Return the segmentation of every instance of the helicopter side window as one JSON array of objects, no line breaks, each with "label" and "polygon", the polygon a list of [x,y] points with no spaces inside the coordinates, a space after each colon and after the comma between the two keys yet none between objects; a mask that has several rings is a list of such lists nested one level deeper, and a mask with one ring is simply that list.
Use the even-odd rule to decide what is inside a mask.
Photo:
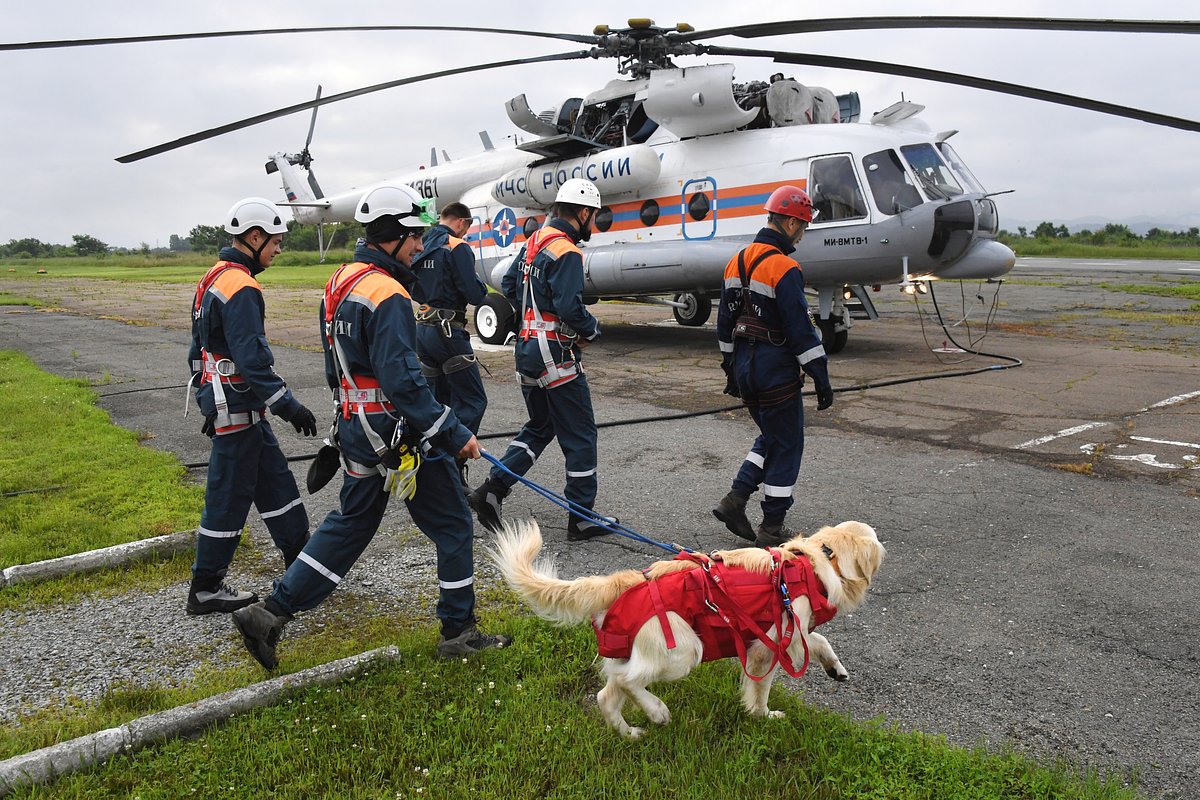
[{"label": "helicopter side window", "polygon": [[596,230],[603,233],[608,231],[611,227],[613,223],[613,212],[610,207],[604,206],[595,215],[594,223]]},{"label": "helicopter side window", "polygon": [[935,200],[942,200],[963,194],[961,186],[930,143],[902,146],[901,151],[917,178],[919,184],[929,198]]},{"label": "helicopter side window", "polygon": [[867,217],[867,207],[850,159],[846,155],[812,161],[810,168],[809,184],[814,211],[814,224],[860,219]]},{"label": "helicopter side window", "polygon": [[920,205],[923,201],[903,167],[898,155],[892,150],[884,150],[863,157],[863,164],[875,204],[879,211],[888,215],[895,215],[904,210]]},{"label": "helicopter side window", "polygon": [[707,196],[703,193],[697,193],[692,196],[688,203],[688,213],[691,218],[696,221],[702,221],[708,216],[711,210],[711,205]]},{"label": "helicopter side window", "polygon": [[541,223],[537,217],[532,216],[527,217],[523,225],[523,233],[526,239],[530,238],[541,226]]},{"label": "helicopter side window", "polygon": [[658,220],[660,216],[660,205],[653,199],[648,199],[642,205],[639,212],[639,216],[642,224],[648,227],[653,226]]}]

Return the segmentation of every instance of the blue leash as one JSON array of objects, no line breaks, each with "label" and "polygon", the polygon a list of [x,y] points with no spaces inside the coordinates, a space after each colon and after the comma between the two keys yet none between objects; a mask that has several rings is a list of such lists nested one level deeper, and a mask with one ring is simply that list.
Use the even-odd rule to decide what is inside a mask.
[{"label": "blue leash", "polygon": [[578,517],[606,528],[627,538],[658,547],[673,553],[692,552],[690,548],[675,544],[668,545],[643,535],[624,526],[614,520],[601,516],[593,510],[578,504],[527,478],[512,471],[498,459],[486,451],[482,451],[482,457],[535,492]]}]

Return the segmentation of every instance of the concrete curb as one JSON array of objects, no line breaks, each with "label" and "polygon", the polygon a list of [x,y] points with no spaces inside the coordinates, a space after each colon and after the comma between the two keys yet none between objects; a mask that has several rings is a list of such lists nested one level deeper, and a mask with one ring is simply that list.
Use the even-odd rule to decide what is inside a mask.
[{"label": "concrete curb", "polygon": [[82,572],[92,571],[111,566],[117,566],[154,557],[167,556],[193,549],[197,531],[189,530],[42,561],[8,567],[3,570],[0,579],[0,588],[19,583],[30,583]]},{"label": "concrete curb", "polygon": [[118,727],[104,730],[8,759],[0,763],[0,798],[23,786],[47,782],[60,776],[91,768],[122,752],[131,752],[177,737],[197,733],[238,713],[275,703],[285,692],[338,682],[368,666],[376,660],[397,661],[400,655],[398,647],[391,645],[262,682],[189,704],[139,718]]}]

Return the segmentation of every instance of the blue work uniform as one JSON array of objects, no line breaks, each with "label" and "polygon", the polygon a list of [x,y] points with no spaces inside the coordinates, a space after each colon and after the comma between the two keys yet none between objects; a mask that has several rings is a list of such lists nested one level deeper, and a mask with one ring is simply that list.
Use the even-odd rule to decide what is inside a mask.
[{"label": "blue work uniform", "polygon": [[806,372],[821,389],[829,386],[827,360],[820,336],[809,315],[800,265],[788,256],[795,250],[787,237],[771,228],[762,228],[753,242],[730,261],[725,270],[717,320],[718,341],[723,360],[760,432],[731,486],[735,493],[748,497],[761,486],[764,496],[762,507],[764,525],[780,525],[791,505],[804,447],[804,419],[800,392]]},{"label": "blue work uniform", "polygon": [[[578,231],[567,221],[556,217],[533,235],[512,263],[502,283],[504,292],[517,311],[520,331],[515,346],[516,368],[529,418],[500,459],[506,468],[519,475],[526,474],[552,439],[557,438],[565,459],[567,500],[592,510],[597,494],[597,433],[591,398],[576,339],[595,341],[600,334],[600,324],[583,303],[584,273]],[[508,490],[517,480],[513,476],[493,466],[489,479]]]},{"label": "blue work uniform", "polygon": [[[417,471],[416,494],[405,502],[415,524],[436,546],[440,597],[437,609],[444,637],[452,638],[474,622],[473,557],[473,520],[461,489],[454,459],[471,438],[471,432],[459,423],[452,410],[436,400],[422,374],[414,348],[416,329],[409,292],[393,275],[411,278],[411,271],[380,251],[361,243],[355,251],[355,261],[335,272],[325,296],[353,281],[337,308],[328,327],[335,346],[323,335],[326,377],[340,404],[336,435],[345,473],[338,509],[329,513],[287,572],[276,582],[267,609],[289,614],[316,607],[335,589],[378,531],[390,494],[384,490],[380,445],[391,446],[399,422],[432,446]],[[356,389],[346,390],[342,376],[347,373]],[[321,328],[326,329],[325,300],[321,304]]]},{"label": "blue work uniform", "polygon": [[416,311],[417,325],[416,349],[424,375],[431,384],[438,401],[452,408],[462,424],[474,433],[478,433],[488,400],[467,329],[467,305],[478,305],[486,298],[487,288],[475,273],[475,256],[470,243],[454,236],[448,227],[437,224],[425,234],[421,256],[412,266],[417,280],[412,296],[421,304]]},{"label": "blue work uniform", "polygon": [[193,305],[192,339],[188,359],[197,403],[205,417],[215,418],[204,505],[197,541],[193,577],[199,585],[218,582],[231,563],[252,503],[257,508],[276,546],[282,551],[286,563],[291,561],[301,549],[308,534],[309,521],[295,480],[265,414],[266,409],[288,421],[302,407],[281,377],[273,371],[274,359],[264,331],[265,306],[261,288],[254,276],[262,269],[252,257],[231,246],[220,250],[220,260],[199,283]]}]

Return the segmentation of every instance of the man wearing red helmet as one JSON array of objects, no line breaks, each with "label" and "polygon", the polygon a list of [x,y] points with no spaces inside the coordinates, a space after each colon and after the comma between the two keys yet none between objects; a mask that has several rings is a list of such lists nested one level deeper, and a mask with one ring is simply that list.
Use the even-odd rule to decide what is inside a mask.
[{"label": "man wearing red helmet", "polygon": [[[760,230],[753,243],[738,253],[726,267],[717,318],[718,339],[727,380],[726,392],[741,399],[761,431],[727,493],[712,512],[733,533],[760,546],[778,546],[795,535],[783,522],[792,501],[803,450],[803,409],[800,394],[806,372],[814,381],[820,411],[833,405],[833,392],[828,379],[827,359],[820,336],[809,315],[800,265],[790,257],[812,219],[812,204],[808,195],[796,186],[784,185],[775,190],[766,202],[767,226]],[[750,496],[761,487],[763,520],[756,532],[744,511]]]}]

